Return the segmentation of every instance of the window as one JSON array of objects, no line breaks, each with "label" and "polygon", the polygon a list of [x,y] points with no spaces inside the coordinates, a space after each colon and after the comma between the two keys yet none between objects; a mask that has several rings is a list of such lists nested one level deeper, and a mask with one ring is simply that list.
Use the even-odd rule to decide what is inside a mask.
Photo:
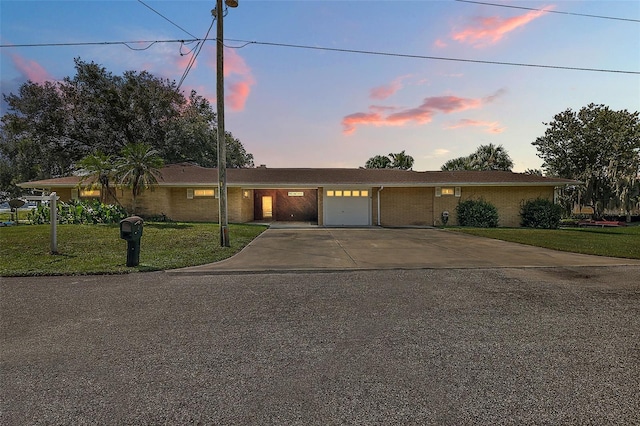
[{"label": "window", "polygon": [[216,190],[212,188],[204,189],[194,189],[188,188],[187,191],[187,199],[192,199],[195,197],[216,197],[217,199],[217,194]]},{"label": "window", "polygon": [[215,190],[213,189],[195,189],[194,192],[194,197],[214,197],[215,195]]},{"label": "window", "polygon": [[444,187],[442,188],[441,189],[441,194],[444,195],[454,195],[454,188],[448,187]]},{"label": "window", "polygon": [[100,189],[80,189],[79,193],[80,197],[96,197],[96,198],[100,197]]},{"label": "window", "polygon": [[326,193],[327,197],[369,197],[369,190],[327,190]]}]

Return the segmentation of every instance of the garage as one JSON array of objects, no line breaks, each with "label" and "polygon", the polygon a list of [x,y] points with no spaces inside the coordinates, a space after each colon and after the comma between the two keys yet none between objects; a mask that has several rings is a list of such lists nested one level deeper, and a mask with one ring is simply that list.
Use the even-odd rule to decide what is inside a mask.
[{"label": "garage", "polygon": [[366,226],[371,225],[371,188],[325,188],[323,195],[323,202],[324,224],[327,226]]}]

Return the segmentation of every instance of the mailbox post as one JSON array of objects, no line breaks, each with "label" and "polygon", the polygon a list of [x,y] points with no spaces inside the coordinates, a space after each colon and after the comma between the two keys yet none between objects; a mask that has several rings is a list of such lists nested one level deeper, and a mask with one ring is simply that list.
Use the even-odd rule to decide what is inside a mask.
[{"label": "mailbox post", "polygon": [[143,219],[137,216],[131,216],[120,221],[120,238],[127,241],[127,259],[126,266],[131,267],[139,265],[140,245],[140,241],[143,231]]}]

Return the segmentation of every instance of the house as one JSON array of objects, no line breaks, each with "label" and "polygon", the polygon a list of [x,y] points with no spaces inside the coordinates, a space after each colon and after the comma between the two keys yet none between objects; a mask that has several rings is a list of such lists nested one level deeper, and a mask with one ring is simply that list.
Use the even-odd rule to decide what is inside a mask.
[{"label": "house", "polygon": [[[227,169],[227,201],[229,223],[240,223],[259,221],[295,221],[316,222],[321,226],[361,226],[376,225],[393,227],[442,225],[442,212],[449,212],[449,224],[457,224],[455,209],[460,200],[483,199],[497,207],[501,226],[515,227],[520,225],[519,209],[524,201],[540,197],[553,200],[557,188],[578,182],[572,180],[500,171],[410,171],[391,169],[259,168]],[[164,166],[157,185],[144,191],[136,200],[136,214],[148,217],[162,215],[177,221],[218,221],[218,197],[217,170],[187,163]],[[79,186],[79,177],[65,177],[22,183],[19,187],[57,193],[61,200],[96,198],[100,197],[100,189]],[[131,206],[131,195],[128,189],[118,187],[116,191],[118,200],[126,207]]]}]

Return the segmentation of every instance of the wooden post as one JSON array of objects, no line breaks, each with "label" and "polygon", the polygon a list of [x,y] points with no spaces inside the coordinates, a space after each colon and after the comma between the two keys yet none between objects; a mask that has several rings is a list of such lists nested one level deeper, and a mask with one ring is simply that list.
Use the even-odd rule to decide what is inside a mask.
[{"label": "wooden post", "polygon": [[49,199],[50,211],[50,220],[51,224],[50,237],[50,254],[58,254],[57,245],[57,196],[56,192],[52,192]]}]

